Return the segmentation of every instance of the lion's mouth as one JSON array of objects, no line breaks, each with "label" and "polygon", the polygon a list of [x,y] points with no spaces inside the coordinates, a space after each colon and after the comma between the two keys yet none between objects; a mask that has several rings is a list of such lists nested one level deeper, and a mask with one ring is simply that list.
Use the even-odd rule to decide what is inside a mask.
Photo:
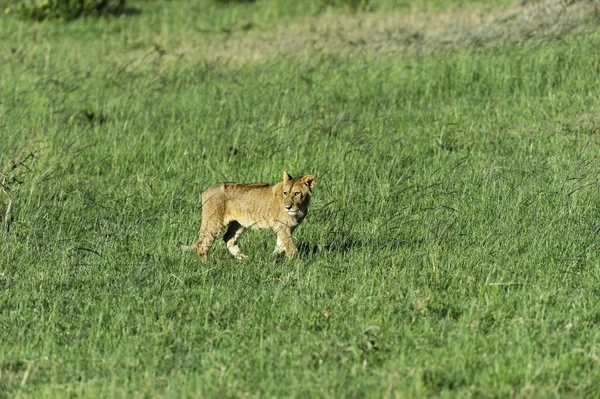
[{"label": "lion's mouth", "polygon": [[287,212],[290,216],[294,216],[298,214],[300,212],[296,211],[288,210]]}]

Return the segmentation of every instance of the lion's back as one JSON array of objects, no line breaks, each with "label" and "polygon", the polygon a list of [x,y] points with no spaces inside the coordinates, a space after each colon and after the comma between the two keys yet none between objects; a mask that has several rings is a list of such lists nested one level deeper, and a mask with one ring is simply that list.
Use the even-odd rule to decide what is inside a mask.
[{"label": "lion's back", "polygon": [[249,184],[227,183],[220,183],[206,189],[202,195],[203,209],[203,214],[210,213],[215,217],[220,216],[224,224],[235,221],[246,227],[264,228],[273,223],[274,215],[276,212],[273,196],[272,185],[266,184]]}]

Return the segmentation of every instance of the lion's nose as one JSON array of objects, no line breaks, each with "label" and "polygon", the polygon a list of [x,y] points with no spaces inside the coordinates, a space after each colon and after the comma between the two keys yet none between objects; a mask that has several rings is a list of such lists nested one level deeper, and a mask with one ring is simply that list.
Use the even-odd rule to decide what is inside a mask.
[{"label": "lion's nose", "polygon": [[285,207],[288,211],[289,210],[292,208],[292,205],[287,206],[289,205],[285,205]]}]

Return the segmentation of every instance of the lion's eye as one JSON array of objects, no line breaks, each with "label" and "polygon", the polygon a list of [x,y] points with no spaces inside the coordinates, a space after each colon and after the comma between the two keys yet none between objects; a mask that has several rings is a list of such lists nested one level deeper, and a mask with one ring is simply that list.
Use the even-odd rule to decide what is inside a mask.
[{"label": "lion's eye", "polygon": [[295,191],[294,196],[298,196],[300,193],[301,192],[296,192]]},{"label": "lion's eye", "polygon": [[288,193],[287,192],[283,192],[283,195],[287,197]]}]

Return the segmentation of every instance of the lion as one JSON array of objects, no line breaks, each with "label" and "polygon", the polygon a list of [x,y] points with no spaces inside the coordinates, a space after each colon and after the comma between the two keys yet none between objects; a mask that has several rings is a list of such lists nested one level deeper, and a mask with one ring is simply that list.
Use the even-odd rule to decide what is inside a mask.
[{"label": "lion", "polygon": [[303,221],[307,214],[311,196],[316,182],[315,176],[309,174],[294,178],[284,171],[283,176],[283,181],[272,185],[268,184],[248,184],[222,183],[214,185],[205,190],[202,195],[202,218],[199,236],[197,240],[193,245],[187,246],[180,242],[177,246],[185,251],[193,251],[200,257],[203,262],[207,262],[207,253],[217,236],[228,226],[223,238],[229,251],[235,259],[242,260],[246,258],[237,245],[238,240],[247,229],[271,229],[277,234],[277,241],[273,254],[277,255],[285,252],[289,259],[297,256],[298,251],[292,239],[292,234],[296,227]]}]

